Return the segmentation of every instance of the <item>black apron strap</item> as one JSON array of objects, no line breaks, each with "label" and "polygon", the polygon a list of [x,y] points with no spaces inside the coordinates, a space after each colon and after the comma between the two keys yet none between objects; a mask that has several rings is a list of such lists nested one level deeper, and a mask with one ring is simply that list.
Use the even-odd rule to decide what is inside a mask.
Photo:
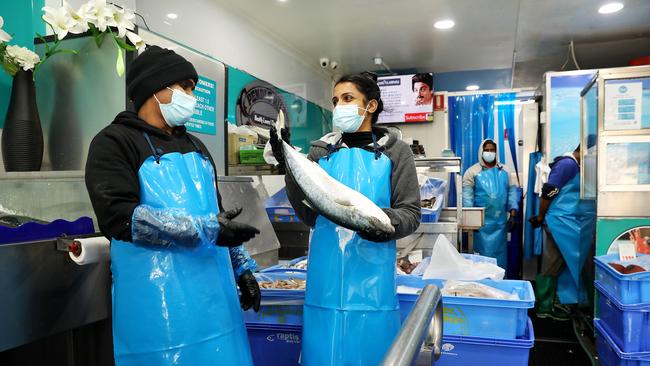
[{"label": "black apron strap", "polygon": [[147,132],[143,132],[143,136],[144,136],[149,146],[156,161],[156,163],[160,164],[160,158],[161,156],[156,149],[153,144],[148,133]]},{"label": "black apron strap", "polygon": [[341,138],[334,144],[328,143],[327,145],[327,149],[328,151],[326,155],[326,160],[329,160],[332,154],[339,150],[342,144],[342,138]]},{"label": "black apron strap", "polygon": [[372,138],[373,142],[373,148],[375,156],[375,160],[378,160],[381,156],[381,149],[378,144],[377,142],[376,135],[373,133],[371,133]]}]

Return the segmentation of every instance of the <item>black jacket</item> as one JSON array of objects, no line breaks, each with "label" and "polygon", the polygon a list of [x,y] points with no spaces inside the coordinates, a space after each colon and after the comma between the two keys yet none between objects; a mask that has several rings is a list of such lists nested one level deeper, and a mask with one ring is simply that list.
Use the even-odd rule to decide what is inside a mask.
[{"label": "black jacket", "polygon": [[[131,220],[134,209],[140,204],[140,188],[138,174],[141,165],[153,153],[142,132],[148,133],[152,143],[161,155],[173,152],[187,153],[197,150],[193,142],[199,147],[202,153],[210,159],[216,172],[214,162],[207,149],[199,139],[187,133],[185,127],[175,127],[170,135],[138,118],[137,113],[126,111],[117,115],[114,121],[95,136],[90,145],[86,166],[85,179],[87,188],[97,219],[100,230],[106,237],[131,242]],[[221,198],[217,192],[218,203],[221,211]]]}]

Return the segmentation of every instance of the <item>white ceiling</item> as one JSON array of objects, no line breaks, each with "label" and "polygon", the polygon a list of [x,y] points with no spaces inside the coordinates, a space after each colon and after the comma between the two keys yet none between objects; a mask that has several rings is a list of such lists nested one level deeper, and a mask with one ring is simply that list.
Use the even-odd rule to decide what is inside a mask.
[{"label": "white ceiling", "polygon": [[[630,57],[650,54],[650,0],[622,0],[626,7],[618,13],[601,16],[596,9],[607,0],[327,0],[289,0],[283,3],[273,0],[213,0],[251,21],[251,25],[258,28],[316,65],[320,57],[327,57],[340,63],[340,72],[353,72],[377,69],[371,59],[376,56],[382,56],[386,64],[395,70],[406,69],[440,72],[466,70],[511,68],[515,49],[515,86],[534,86],[544,71],[559,70],[565,60],[568,43],[574,39],[577,60],[582,68],[605,67],[624,65]],[[452,30],[443,31],[434,29],[433,22],[447,18],[455,19],[456,25]]]}]

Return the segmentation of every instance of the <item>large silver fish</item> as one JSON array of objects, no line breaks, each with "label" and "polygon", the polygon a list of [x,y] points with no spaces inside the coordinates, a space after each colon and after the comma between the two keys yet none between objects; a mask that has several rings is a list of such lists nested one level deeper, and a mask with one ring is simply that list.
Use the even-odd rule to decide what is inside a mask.
[{"label": "large silver fish", "polygon": [[[317,212],[338,225],[354,231],[362,231],[380,234],[393,234],[395,230],[385,212],[364,195],[359,192],[348,187],[332,177],[316,163],[308,159],[285,142],[282,142],[287,173],[291,175],[306,197],[307,204]],[[279,112],[277,123],[278,136],[284,124],[284,117],[282,111]]]}]

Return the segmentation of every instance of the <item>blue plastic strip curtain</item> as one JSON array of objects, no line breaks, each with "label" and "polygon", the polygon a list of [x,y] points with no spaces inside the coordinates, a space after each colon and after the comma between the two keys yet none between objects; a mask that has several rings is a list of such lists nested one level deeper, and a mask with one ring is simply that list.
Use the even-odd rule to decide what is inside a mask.
[{"label": "blue plastic strip curtain", "polygon": [[542,229],[540,228],[534,229],[528,220],[539,213],[539,199],[538,195],[534,193],[534,189],[536,177],[535,165],[542,159],[542,152],[532,152],[529,157],[529,167],[526,200],[525,217],[524,221],[525,226],[524,231],[524,259],[528,260],[532,259],[534,255],[541,255],[542,244]]},{"label": "blue plastic strip curtain", "polygon": [[[449,108],[450,124],[449,122],[451,148],[455,155],[462,158],[462,174],[471,166],[478,162],[478,156],[479,146],[483,139],[488,138],[494,138],[494,103],[495,99],[494,95],[484,94],[478,95],[456,96],[449,98]],[[449,189],[448,206],[451,207],[456,206],[456,192],[455,185],[451,184]]]},{"label": "blue plastic strip curtain", "polygon": [[[502,163],[506,163],[506,150],[504,140],[504,131],[507,138],[511,159],[513,163],[513,167],[519,183],[519,177],[517,153],[517,141],[515,131],[515,109],[516,93],[502,93],[497,96],[496,110],[497,110],[498,127],[500,159]],[[511,233],[508,243],[508,261],[506,277],[512,279],[519,278],[521,268],[522,246],[522,230],[521,225],[517,225]],[[522,207],[522,191],[519,187],[518,191],[519,203],[519,207]],[[516,221],[521,223],[523,217],[520,209]]]}]

